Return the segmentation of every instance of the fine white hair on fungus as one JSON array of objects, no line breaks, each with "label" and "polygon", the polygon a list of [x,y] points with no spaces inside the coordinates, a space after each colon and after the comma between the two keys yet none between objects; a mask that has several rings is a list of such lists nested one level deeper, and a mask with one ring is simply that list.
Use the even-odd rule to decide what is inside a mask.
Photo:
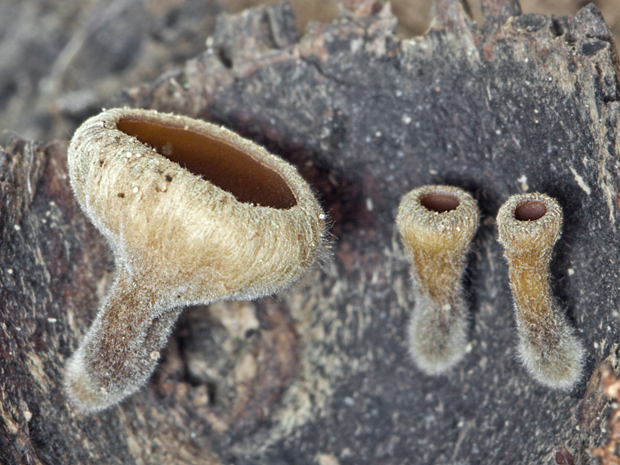
[{"label": "fine white hair on fungus", "polygon": [[224,128],[191,118],[139,109],[111,109],[89,119],[75,131],[68,150],[69,171],[72,188],[81,208],[109,242],[114,254],[117,269],[114,282],[94,322],[67,364],[65,386],[70,401],[83,413],[105,409],[138,390],[146,382],[157,365],[159,350],[163,347],[183,306],[223,300],[248,300],[273,293],[296,281],[325,251],[325,215],[308,185],[291,165],[257,145]]},{"label": "fine white hair on fungus", "polygon": [[397,225],[410,262],[415,294],[415,306],[408,328],[408,347],[415,364],[425,372],[431,374],[446,371],[460,361],[466,352],[468,321],[467,309],[463,295],[462,278],[466,263],[466,257],[479,223],[479,211],[476,202],[470,194],[456,187],[440,185],[428,185],[416,189],[405,195],[400,203],[397,219]]},{"label": "fine white hair on fungus", "polygon": [[509,277],[516,314],[519,358],[532,377],[542,384],[552,388],[568,390],[581,380],[585,355],[585,350],[551,292],[549,265],[553,248],[561,233],[563,211],[556,200],[542,193],[529,193],[510,197],[499,210],[497,220],[499,242],[503,245],[509,268]]}]

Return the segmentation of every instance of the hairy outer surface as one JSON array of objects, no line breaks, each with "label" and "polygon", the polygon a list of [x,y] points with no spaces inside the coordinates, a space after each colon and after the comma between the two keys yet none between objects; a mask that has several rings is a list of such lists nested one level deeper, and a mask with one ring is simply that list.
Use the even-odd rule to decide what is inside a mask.
[{"label": "hairy outer surface", "polygon": [[[500,242],[504,247],[504,254],[508,262],[510,283],[516,311],[517,327],[519,335],[518,351],[520,359],[532,376],[544,385],[561,389],[571,389],[581,378],[585,351],[551,292],[549,265],[553,248],[561,234],[562,218],[562,210],[556,200],[546,195],[538,193],[513,195],[498,211],[497,222]],[[539,209],[521,217],[518,211],[529,206]]]},{"label": "hairy outer surface", "polygon": [[[279,296],[276,326],[260,320],[242,328],[240,342],[255,341],[256,377],[236,377],[237,370],[201,381],[189,375],[192,366],[211,358],[213,368],[223,357],[213,356],[224,345],[208,331],[211,322],[202,320],[190,338],[180,324],[162,355],[166,362],[146,387],[116,407],[86,418],[68,407],[61,390],[65,364],[93,320],[109,278],[105,241],[89,226],[72,198],[66,175],[66,151],[60,143],[32,148],[23,142],[0,152],[0,407],[0,462],[81,464],[216,463],[253,465],[370,464],[543,464],[553,461],[558,445],[563,445],[578,465],[597,463],[589,451],[605,442],[604,420],[610,405],[603,396],[597,364],[617,361],[620,299],[619,171],[618,160],[620,103],[615,47],[607,28],[592,4],[570,17],[521,16],[516,2],[488,2],[483,28],[472,24],[457,1],[438,1],[433,29],[423,36],[404,40],[394,34],[395,20],[387,8],[310,27],[298,41],[290,8],[280,4],[221,18],[206,52],[152,83],[124,92],[115,103],[185,114],[223,124],[264,145],[295,165],[317,191],[333,222],[334,260]],[[442,376],[424,376],[412,367],[404,343],[414,299],[408,262],[394,223],[401,198],[414,187],[432,184],[456,185],[475,196],[483,219],[474,239],[464,281],[473,318],[467,356]],[[494,222],[500,205],[514,193],[541,191],[559,200],[564,216],[562,239],[555,245],[551,267],[554,294],[567,308],[592,363],[584,369],[584,382],[570,393],[540,385],[515,361],[516,327],[506,262]],[[246,357],[231,353],[230,367],[246,365]],[[275,362],[285,359],[285,377]],[[180,318],[204,313],[197,307]],[[259,420],[246,427],[248,414]]]},{"label": "hairy outer surface", "polygon": [[463,357],[467,343],[467,314],[461,280],[465,266],[465,259],[479,222],[479,213],[476,202],[468,193],[456,187],[429,185],[413,190],[404,196],[399,207],[397,223],[405,249],[412,265],[412,274],[416,297],[416,306],[409,323],[408,336],[409,350],[416,364],[423,370],[430,373],[443,371],[451,367]]},{"label": "hairy outer surface", "polygon": [[[183,306],[225,299],[247,300],[273,293],[298,279],[315,261],[323,245],[325,216],[307,184],[292,166],[253,143],[223,128],[190,118],[143,110],[112,109],[88,120],[76,131],[68,151],[69,172],[73,189],[81,207],[110,243],[116,260],[117,274],[110,293],[91,328],[67,366],[66,388],[71,399],[82,411],[99,410],[115,403],[138,389],[150,376],[159,358],[159,349],[165,344],[171,328]],[[172,160],[192,168],[192,172]]]}]

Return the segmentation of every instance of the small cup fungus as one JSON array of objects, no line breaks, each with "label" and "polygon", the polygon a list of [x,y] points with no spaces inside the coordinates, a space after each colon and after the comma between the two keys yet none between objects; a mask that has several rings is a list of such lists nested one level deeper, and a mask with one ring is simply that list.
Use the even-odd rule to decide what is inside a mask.
[{"label": "small cup fungus", "polygon": [[324,248],[325,216],[308,185],[291,165],[255,144],[221,127],[186,117],[135,109],[111,109],[87,120],[73,135],[68,154],[71,183],[80,206],[109,242],[116,260],[117,272],[109,293],[78,349],[68,361],[65,385],[71,401],[83,412],[96,411],[112,405],[138,390],[149,379],[173,325],[184,306],[228,299],[248,300],[276,292],[298,279],[314,262]]},{"label": "small cup fungus", "polygon": [[556,200],[541,193],[513,195],[499,210],[497,220],[499,239],[509,266],[509,277],[516,313],[517,328],[519,337],[518,350],[520,359],[530,374],[539,382],[552,388],[569,389],[581,378],[585,351],[551,292],[549,265],[553,248],[561,234],[562,210]]},{"label": "small cup fungus", "polygon": [[410,260],[416,298],[416,304],[408,329],[408,342],[411,355],[418,367],[429,373],[445,371],[458,362],[465,353],[467,342],[467,314],[461,281],[465,266],[466,256],[479,222],[479,213],[476,202],[470,194],[453,186],[430,185],[413,190],[404,196],[399,207],[397,223],[406,252]]}]

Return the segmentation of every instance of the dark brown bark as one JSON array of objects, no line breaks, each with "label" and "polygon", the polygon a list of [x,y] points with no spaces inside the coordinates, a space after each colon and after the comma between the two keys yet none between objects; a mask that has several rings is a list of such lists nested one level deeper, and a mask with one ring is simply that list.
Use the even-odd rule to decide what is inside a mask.
[{"label": "dark brown bark", "polygon": [[[333,259],[277,298],[256,303],[256,314],[238,306],[219,310],[191,309],[182,316],[160,368],[149,385],[116,408],[84,418],[67,406],[62,390],[63,365],[85,331],[110,280],[112,267],[105,243],[77,208],[68,186],[64,143],[34,145],[17,139],[0,154],[0,460],[4,463],[124,463],[350,464],[516,463],[595,463],[591,450],[605,443],[604,424],[609,405],[602,393],[600,363],[617,368],[620,293],[618,65],[613,40],[597,9],[589,5],[572,17],[519,16],[515,1],[484,1],[485,25],[478,31],[456,0],[437,0],[435,27],[424,36],[402,41],[394,36],[395,20],[388,8],[371,1],[347,1],[349,11],[334,24],[315,24],[298,40],[290,7],[279,5],[219,18],[210,48],[202,55],[150,85],[126,91],[115,103],[187,114],[226,125],[293,162],[318,193],[333,222]],[[407,357],[404,329],[415,300],[394,220],[400,197],[413,188],[428,183],[447,183],[467,189],[476,197],[484,217],[469,262],[466,285],[471,307],[471,347],[463,362],[446,376],[424,376]],[[515,358],[516,333],[506,265],[496,239],[495,214],[508,195],[539,190],[556,198],[564,209],[565,226],[552,258],[553,287],[590,354],[583,383],[568,394],[536,385]]]}]

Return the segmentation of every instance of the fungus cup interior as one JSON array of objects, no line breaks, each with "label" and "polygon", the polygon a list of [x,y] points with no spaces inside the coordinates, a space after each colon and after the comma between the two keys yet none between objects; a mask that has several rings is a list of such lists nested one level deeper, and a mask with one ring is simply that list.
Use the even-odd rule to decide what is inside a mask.
[{"label": "fungus cup interior", "polygon": [[521,221],[533,221],[537,220],[541,218],[546,214],[547,210],[546,206],[543,201],[534,200],[526,201],[518,205],[515,210],[514,216],[516,220]]},{"label": "fungus cup interior", "polygon": [[423,195],[420,199],[420,204],[431,211],[442,213],[454,210],[460,205],[458,198],[453,195],[435,192]]},{"label": "fungus cup interior", "polygon": [[280,209],[287,209],[296,205],[297,201],[286,179],[276,171],[262,163],[244,150],[231,144],[231,143],[207,134],[157,122],[127,118],[117,122],[117,129],[156,149],[158,153],[177,163],[194,174],[233,194],[238,201]]}]

